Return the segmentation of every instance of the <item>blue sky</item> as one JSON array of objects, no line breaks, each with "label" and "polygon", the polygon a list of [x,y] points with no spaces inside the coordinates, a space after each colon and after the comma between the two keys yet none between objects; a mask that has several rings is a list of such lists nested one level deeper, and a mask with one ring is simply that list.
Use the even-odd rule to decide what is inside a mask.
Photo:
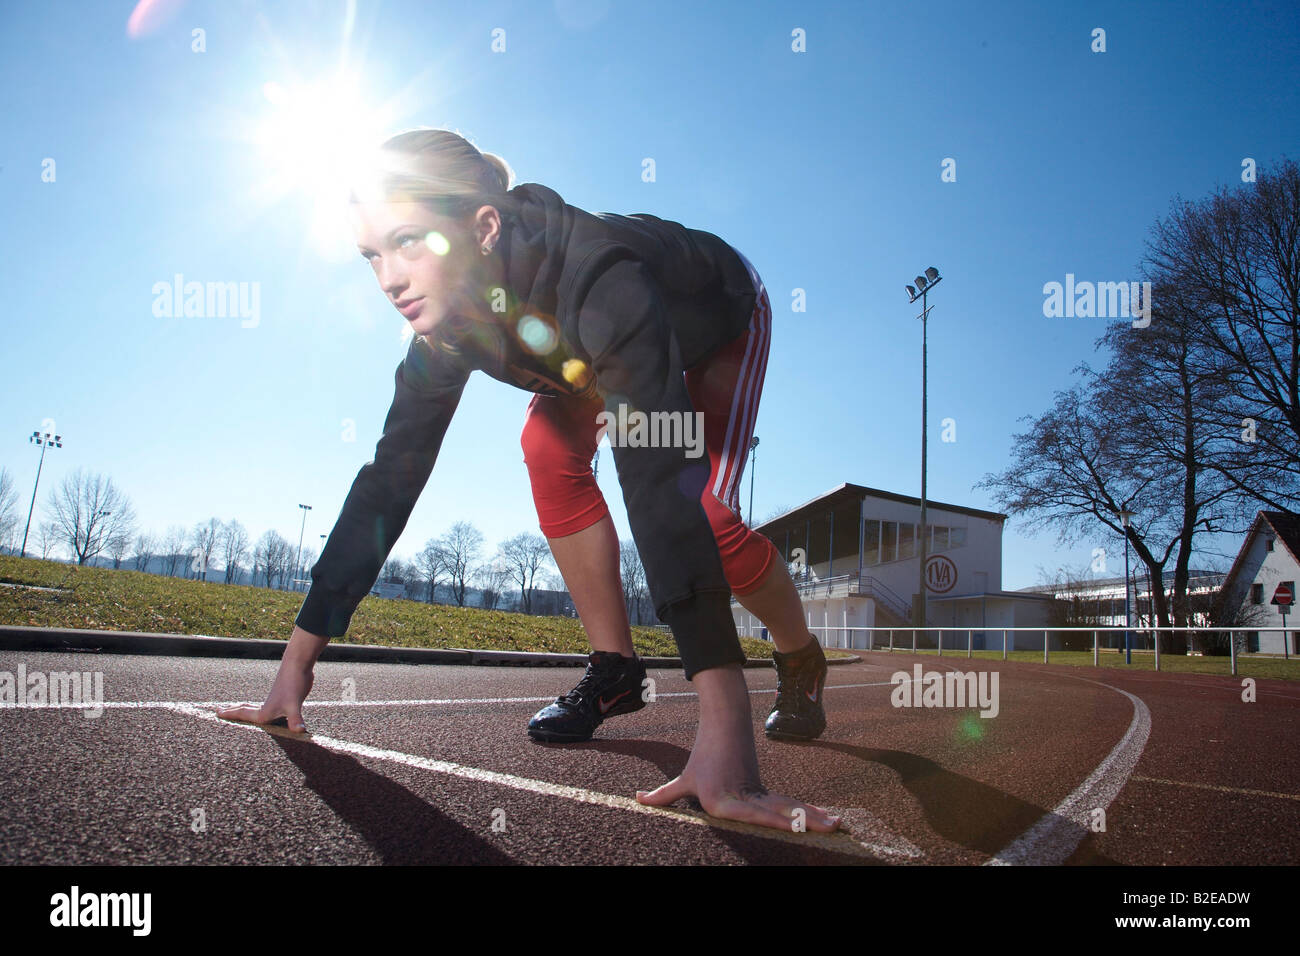
[{"label": "blue sky", "polygon": [[[753,512],[759,518],[848,482],[919,494],[920,328],[902,286],[930,264],[944,275],[929,322],[930,498],[998,510],[976,481],[1007,466],[1019,416],[1044,412],[1080,361],[1105,364],[1093,347],[1106,319],[1043,317],[1045,281],[1133,279],[1150,225],[1176,194],[1191,198],[1239,180],[1243,157],[1267,166],[1300,144],[1300,15],[1292,3],[907,4],[554,0],[512,3],[358,3],[346,43],[347,3],[164,2],[141,36],[126,35],[133,2],[0,4],[0,277],[4,288],[0,463],[15,476],[24,513],[38,459],[26,436],[52,418],[67,444],[47,456],[39,502],[73,468],[104,472],[132,498],[144,529],[237,517],[255,537],[271,527],[297,540],[301,502],[311,504],[307,541],[329,530],[358,468],[371,457],[391,396],[405,320],[387,303],[363,260],[323,241],[303,192],[274,193],[277,162],[253,135],[274,111],[264,87],[322,83],[347,63],[382,135],[412,125],[450,126],[511,163],[519,181],[544,183],[585,210],[651,213],[721,235],[753,260],[774,299],[774,336],[756,432],[761,438]],[[537,526],[518,437],[530,393],[473,375],[427,488],[393,554],[406,558],[458,519],[475,522],[491,545]],[[257,283],[259,319],[156,317],[152,287],[180,273],[189,281]],[[1083,565],[1094,546],[1123,547],[1100,535],[1064,549],[1050,532],[1027,539],[1010,519],[1004,539],[1004,587],[1038,584],[1040,568]],[[602,448],[600,481],[622,537],[630,536],[609,448]],[[939,421],[956,419],[957,442],[939,442]],[[790,310],[792,289],[806,289],[807,312]],[[657,181],[642,182],[642,158],[655,158]],[[956,160],[956,182],[941,182],[941,161]],[[1106,52],[1091,52],[1095,27],[1106,30]],[[806,31],[806,52],[791,51],[793,29]],[[495,28],[505,30],[505,52],[491,51]],[[41,180],[45,159],[55,160],[55,181]],[[192,50],[194,29],[204,30],[205,51]],[[344,419],[356,421],[355,441],[344,441]]]}]

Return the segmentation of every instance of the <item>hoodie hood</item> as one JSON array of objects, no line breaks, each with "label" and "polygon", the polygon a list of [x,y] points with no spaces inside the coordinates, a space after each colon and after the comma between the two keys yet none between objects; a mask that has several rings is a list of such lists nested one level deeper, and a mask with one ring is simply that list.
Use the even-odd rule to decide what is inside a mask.
[{"label": "hoodie hood", "polygon": [[568,206],[557,192],[541,184],[525,183],[517,185],[507,193],[500,207],[503,217],[503,235],[500,241],[507,292],[511,300],[510,315],[532,314],[555,319],[558,293],[574,222]]}]

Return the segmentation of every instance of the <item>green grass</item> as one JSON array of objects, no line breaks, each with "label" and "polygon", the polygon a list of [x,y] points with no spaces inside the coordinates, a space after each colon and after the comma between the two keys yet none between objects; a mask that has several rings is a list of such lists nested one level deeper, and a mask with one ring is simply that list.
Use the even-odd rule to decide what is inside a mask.
[{"label": "green grass", "polygon": [[[182,579],[134,571],[75,566],[29,558],[0,555],[0,582],[69,589],[65,594],[0,587],[0,624],[151,632],[287,640],[305,594]],[[567,653],[589,653],[585,632],[578,619],[439,605],[369,596],[362,601],[352,619],[348,634],[335,642],[392,646]],[[640,656],[677,657],[677,646],[667,631],[641,626],[632,627],[633,643]],[[748,657],[771,659],[773,644],[744,636],[740,641]],[[839,651],[828,656],[852,656]]]},{"label": "green grass", "polygon": [[[1238,677],[1270,678],[1300,680],[1300,660],[1237,654]],[[1160,672],[1231,675],[1229,656],[1191,656],[1161,652]],[[1123,650],[1101,649],[1098,658],[1099,667],[1135,671],[1154,671],[1154,652],[1133,650],[1133,664],[1125,664]],[[1092,650],[1084,651],[1050,651],[1048,663],[1093,668]],[[1007,652],[1007,661],[1043,663],[1042,650],[1022,650]],[[984,660],[1002,660],[1001,649],[992,651],[973,651],[972,657]],[[967,658],[966,650],[945,648],[943,658]],[[938,656],[933,648],[920,648],[915,652],[919,655]],[[911,653],[910,644],[906,647],[896,647],[895,653]]]}]

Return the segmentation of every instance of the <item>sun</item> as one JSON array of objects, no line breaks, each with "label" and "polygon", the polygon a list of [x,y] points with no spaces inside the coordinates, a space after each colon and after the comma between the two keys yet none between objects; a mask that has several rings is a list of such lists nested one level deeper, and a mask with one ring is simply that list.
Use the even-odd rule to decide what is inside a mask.
[{"label": "sun", "polygon": [[314,83],[285,86],[273,80],[262,84],[262,94],[267,106],[251,137],[265,166],[265,188],[271,201],[296,195],[310,206],[312,240],[318,251],[330,258],[356,254],[348,238],[347,207],[348,191],[374,172],[377,147],[394,120],[387,107],[367,104],[357,75],[342,73]]}]

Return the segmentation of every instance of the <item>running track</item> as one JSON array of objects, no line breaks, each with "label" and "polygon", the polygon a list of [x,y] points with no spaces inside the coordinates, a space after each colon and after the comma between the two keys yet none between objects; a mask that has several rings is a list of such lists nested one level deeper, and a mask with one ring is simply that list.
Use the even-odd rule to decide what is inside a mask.
[{"label": "running track", "polygon": [[[593,742],[539,746],[523,734],[528,716],[578,679],[576,668],[510,668],[321,663],[304,714],[311,738],[222,721],[211,713],[218,704],[263,699],[277,662],[61,653],[1,652],[0,671],[101,671],[107,709],[96,719],[70,707],[0,707],[0,864],[245,863],[755,863],[931,865],[1104,864],[1256,865],[1300,862],[1300,688],[1282,681],[1259,681],[1257,702],[1243,703],[1239,679],[877,654],[831,669],[826,700],[829,728],[821,741],[797,744],[759,740],[759,758],[768,788],[843,812],[851,833],[834,835],[782,832],[711,820],[684,802],[667,809],[641,807],[633,797],[678,773],[692,743],[696,701],[680,671],[651,671],[659,698],[640,712],[605,723]],[[995,670],[1000,674],[1000,714],[984,720],[971,711],[892,708],[890,676],[919,662],[924,669]],[[773,702],[774,672],[747,669],[756,730]],[[1093,808],[1105,809],[1105,833],[1087,827]]]}]

